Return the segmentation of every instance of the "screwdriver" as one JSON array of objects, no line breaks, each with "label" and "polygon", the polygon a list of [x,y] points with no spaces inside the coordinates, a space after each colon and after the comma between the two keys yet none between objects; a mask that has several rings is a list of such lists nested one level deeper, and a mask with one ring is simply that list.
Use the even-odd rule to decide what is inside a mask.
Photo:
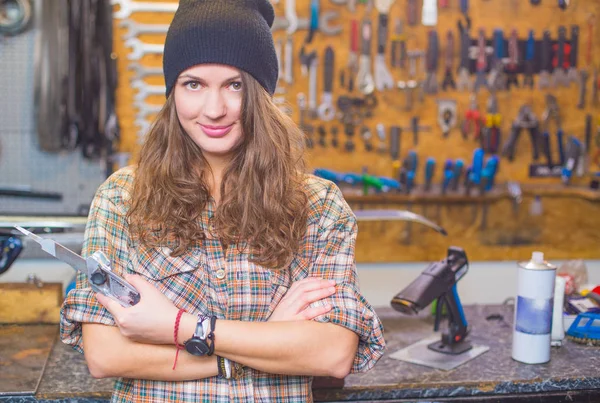
[{"label": "screwdriver", "polygon": [[[404,163],[406,186],[405,191],[408,196],[415,185],[415,180],[418,163],[418,157],[416,151],[410,151],[406,157]],[[406,234],[405,243],[410,243],[411,241],[412,224],[410,221],[406,223]],[[412,211],[412,202],[409,201],[407,204],[407,210]]]},{"label": "screwdriver", "polygon": [[574,136],[570,136],[566,155],[566,161],[562,171],[561,177],[562,181],[566,186],[570,182],[573,172],[577,168],[578,162],[582,152],[582,145],[580,141],[576,138]]},{"label": "screwdriver", "polygon": [[464,161],[461,159],[457,159],[455,163],[453,168],[453,172],[452,176],[451,183],[449,184],[452,191],[456,191],[458,190],[459,182],[463,172],[464,165]]},{"label": "screwdriver", "polygon": [[[434,157],[430,157],[426,159],[425,174],[425,192],[429,193],[431,189],[431,186],[434,175],[435,167],[436,163]],[[423,216],[427,217],[427,212],[428,204],[426,201],[423,206]]]}]

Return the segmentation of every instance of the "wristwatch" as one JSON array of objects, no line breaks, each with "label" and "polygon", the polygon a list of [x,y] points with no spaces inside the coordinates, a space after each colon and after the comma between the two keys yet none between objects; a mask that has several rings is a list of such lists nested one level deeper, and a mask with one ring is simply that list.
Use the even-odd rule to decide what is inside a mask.
[{"label": "wristwatch", "polygon": [[200,315],[198,319],[197,325],[193,336],[184,343],[184,346],[187,352],[193,355],[198,356],[212,355],[214,348],[213,334],[214,326],[214,322],[216,321],[216,317],[209,317]]}]

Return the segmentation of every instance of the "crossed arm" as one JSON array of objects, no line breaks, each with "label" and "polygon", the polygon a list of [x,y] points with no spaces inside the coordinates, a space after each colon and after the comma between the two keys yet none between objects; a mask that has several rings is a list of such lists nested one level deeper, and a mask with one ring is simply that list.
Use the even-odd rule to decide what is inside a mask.
[{"label": "crossed arm", "polygon": [[[97,295],[98,301],[109,310],[117,323],[117,327],[98,324],[83,324],[83,343],[86,361],[93,377],[119,377],[173,381],[198,379],[217,375],[216,354],[267,373],[294,375],[332,376],[342,378],[349,373],[358,347],[358,338],[357,334],[341,326],[329,323],[320,323],[310,320],[329,311],[331,306],[310,307],[310,303],[323,299],[335,292],[330,282],[321,279],[309,278],[294,283],[273,313],[268,322],[250,322],[218,320],[215,327],[215,351],[212,357],[195,357],[183,351],[179,354],[176,369],[172,370],[176,351],[173,338],[173,326],[177,310],[173,304],[153,286],[137,276],[128,276],[127,280],[141,292],[141,301],[135,307],[123,308],[117,303],[101,295]],[[197,317],[186,313],[181,318],[178,341],[180,345],[194,333]]]}]

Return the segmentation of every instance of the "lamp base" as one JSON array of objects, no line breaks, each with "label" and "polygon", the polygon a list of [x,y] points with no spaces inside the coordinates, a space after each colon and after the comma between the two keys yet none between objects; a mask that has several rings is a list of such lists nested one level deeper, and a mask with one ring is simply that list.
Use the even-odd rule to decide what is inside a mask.
[{"label": "lamp base", "polygon": [[451,345],[447,344],[440,340],[427,345],[429,349],[440,353],[454,355],[458,355],[464,353],[472,348],[472,344],[468,341],[464,341],[457,343]]}]

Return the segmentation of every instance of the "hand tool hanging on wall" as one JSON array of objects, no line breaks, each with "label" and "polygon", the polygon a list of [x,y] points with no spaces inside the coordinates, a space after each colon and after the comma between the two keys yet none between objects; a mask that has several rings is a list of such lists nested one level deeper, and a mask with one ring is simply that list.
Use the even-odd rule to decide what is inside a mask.
[{"label": "hand tool hanging on wall", "polygon": [[361,137],[363,141],[364,145],[365,151],[370,152],[373,150],[373,145],[371,141],[373,137],[371,130],[368,126],[363,126],[361,129]]},{"label": "hand tool hanging on wall", "polygon": [[486,50],[485,31],[481,28],[478,33],[477,42],[477,50],[476,73],[476,79],[474,85],[474,91],[478,92],[480,87],[484,86],[489,88],[486,78],[487,61]]},{"label": "hand tool hanging on wall", "polygon": [[[426,161],[424,179],[425,177],[424,190],[425,193],[431,193],[431,187],[435,172],[436,160],[432,157],[428,157]],[[423,216],[426,217],[428,216],[428,204],[426,201],[423,205]]]},{"label": "hand tool hanging on wall", "polygon": [[571,28],[570,42],[569,63],[569,67],[567,73],[567,83],[579,83],[579,76],[577,68],[578,49],[579,37],[579,25],[572,25]]},{"label": "hand tool hanging on wall", "polygon": [[585,148],[584,150],[587,157],[590,153],[591,147],[592,123],[592,115],[588,114],[586,115],[585,124]]},{"label": "hand tool hanging on wall", "polygon": [[506,82],[506,89],[510,90],[512,85],[519,87],[519,84],[517,74],[519,62],[518,38],[516,29],[512,29],[508,42],[508,61],[506,65],[506,71],[507,75]]},{"label": "hand tool hanging on wall", "polygon": [[293,68],[294,64],[293,51],[294,47],[293,42],[293,36],[288,36],[285,43],[284,54],[284,64],[283,77],[284,81],[288,84],[293,84]]},{"label": "hand tool hanging on wall", "polygon": [[469,60],[469,50],[471,45],[471,41],[469,31],[470,26],[469,24],[469,20],[467,20],[467,26],[465,26],[459,21],[458,25],[460,41],[460,64],[458,72],[457,87],[459,91],[464,91],[466,90],[471,91],[472,87],[471,82]]},{"label": "hand tool hanging on wall", "polygon": [[456,90],[456,83],[453,77],[453,72],[454,44],[454,36],[451,30],[448,30],[446,37],[446,44],[444,61],[444,65],[445,69],[444,78],[442,84],[442,89],[447,91],[448,87]]},{"label": "hand tool hanging on wall", "polygon": [[379,122],[376,126],[376,131],[377,137],[379,141],[377,148],[377,150],[380,154],[384,154],[387,150],[387,138],[384,124],[380,123]]},{"label": "hand tool hanging on wall", "polygon": [[405,101],[405,105],[404,110],[411,111],[413,106],[414,91],[415,91],[418,85],[415,80],[410,80],[406,81],[398,81],[397,84],[398,89],[404,93]]},{"label": "hand tool hanging on wall", "polygon": [[[497,156],[493,155],[486,160],[485,165],[482,171],[480,189],[481,197],[492,190],[495,183],[495,177],[497,173],[498,169],[499,160]],[[480,225],[480,230],[485,230],[487,227],[487,217],[489,206],[489,202],[484,200],[482,208],[482,219]]]},{"label": "hand tool hanging on wall", "polygon": [[20,238],[13,236],[10,234],[0,233],[0,275],[6,272],[12,265],[21,253],[23,249],[23,244]]},{"label": "hand tool hanging on wall", "polygon": [[438,64],[439,46],[439,40],[437,31],[431,30],[428,36],[428,44],[426,56],[426,66],[427,74],[423,86],[424,92],[430,94],[436,94],[438,90],[437,77]]},{"label": "hand tool hanging on wall", "polygon": [[552,86],[556,88],[556,87],[561,86],[568,86],[568,82],[566,74],[564,68],[565,63],[564,58],[565,54],[566,34],[566,27],[562,26],[559,26],[558,31],[558,41],[557,50],[556,63],[552,77]]},{"label": "hand tool hanging on wall", "polygon": [[579,93],[577,107],[579,109],[583,109],[585,108],[586,100],[586,90],[589,77],[587,70],[583,69],[580,70],[580,75],[578,83],[579,83]]},{"label": "hand tool hanging on wall", "polygon": [[494,56],[491,63],[490,62],[491,68],[488,78],[487,84],[490,91],[499,90],[503,90],[506,88],[507,80],[505,72],[504,57],[505,53],[504,36],[502,29],[495,29],[493,34],[494,44]]},{"label": "hand tool hanging on wall", "polygon": [[[415,151],[410,151],[404,161],[400,180],[401,186],[404,186],[405,193],[409,196],[415,185],[416,174],[418,167],[418,157]],[[411,244],[412,224],[410,221],[406,223],[405,232],[405,238],[404,240],[406,244]],[[407,210],[411,212],[412,206],[412,202],[409,201],[407,204]]]},{"label": "hand tool hanging on wall", "polygon": [[376,0],[375,5],[379,13],[378,19],[377,42],[377,52],[374,63],[375,86],[379,92],[388,89],[392,89],[394,86],[394,80],[390,72],[387,67],[385,59],[385,52],[387,37],[388,35],[389,9],[393,3],[393,0]]},{"label": "hand tool hanging on wall", "polygon": [[548,138],[551,143],[549,132],[550,121],[553,120],[555,125],[559,158],[559,164],[563,165],[565,160],[563,140],[563,132],[560,114],[560,109],[556,97],[550,93],[545,96],[546,106],[544,111],[542,114],[542,124],[543,136]]},{"label": "hand tool hanging on wall", "polygon": [[347,87],[348,91],[352,92],[354,88],[354,81],[357,76],[359,68],[358,66],[359,54],[359,27],[358,22],[355,18],[350,21],[350,49],[348,55],[347,63],[348,79],[348,83]]},{"label": "hand tool hanging on wall", "polygon": [[489,98],[487,104],[487,112],[485,118],[485,126],[482,130],[481,139],[481,147],[485,152],[495,154],[498,150],[498,148],[501,141],[501,131],[500,127],[501,123],[501,116],[498,111],[498,104],[496,95],[492,93]]},{"label": "hand tool hanging on wall", "polygon": [[306,146],[310,149],[314,147],[314,138],[313,140],[314,127],[306,122],[307,118],[307,107],[306,96],[302,93],[297,93],[297,102],[299,114],[298,124],[301,130],[305,133],[306,137]]},{"label": "hand tool hanging on wall", "polygon": [[334,61],[334,52],[332,47],[328,46],[325,50],[323,75],[323,85],[324,87],[322,95],[322,101],[318,108],[318,117],[325,121],[329,121],[333,119],[336,111],[333,102]]},{"label": "hand tool hanging on wall", "polygon": [[582,156],[583,152],[583,148],[581,143],[578,139],[573,136],[569,136],[566,153],[566,157],[565,164],[563,168],[561,177],[562,181],[565,185],[569,184],[574,172],[579,168],[580,160]]},{"label": "hand tool hanging on wall", "polygon": [[311,0],[310,5],[310,22],[309,31],[305,39],[305,43],[311,43],[315,33],[319,28],[319,18],[320,4],[320,0]]},{"label": "hand tool hanging on wall", "polygon": [[524,65],[524,71],[523,86],[533,89],[534,85],[534,66],[535,48],[535,44],[534,31],[530,30],[528,34],[528,38],[526,42],[525,58]]},{"label": "hand tool hanging on wall", "polygon": [[501,153],[511,161],[515,160],[514,159],[517,144],[522,130],[525,129],[529,131],[533,156],[532,157],[534,161],[537,161],[539,157],[539,123],[530,106],[528,105],[523,105],[519,110],[517,118],[513,122],[510,136]]},{"label": "hand tool hanging on wall", "polygon": [[422,9],[422,21],[421,21],[424,26],[433,26],[437,25],[438,16],[437,5],[437,0],[423,0]]},{"label": "hand tool hanging on wall", "polygon": [[406,68],[407,53],[406,46],[406,35],[403,31],[403,22],[400,18],[396,18],[394,24],[394,33],[391,39],[391,52],[390,58],[392,67],[398,67],[404,69]]},{"label": "hand tool hanging on wall", "polygon": [[538,89],[542,90],[550,87],[551,83],[551,77],[550,72],[552,68],[551,55],[552,50],[551,37],[550,31],[544,29],[541,48],[541,53],[540,62],[541,64],[539,77],[538,82]]},{"label": "hand tool hanging on wall", "polygon": [[[287,35],[292,35],[296,32],[302,30],[310,30],[311,26],[311,20],[308,18],[298,18],[296,14],[295,5],[295,0],[286,0],[285,17],[279,16],[275,16],[271,29],[273,31],[285,30]],[[334,36],[340,34],[344,28],[340,25],[336,25],[332,22],[340,18],[340,13],[334,9],[320,13],[318,20],[318,31],[322,34],[328,36]],[[288,3],[290,4],[288,8]]]},{"label": "hand tool hanging on wall", "polygon": [[361,32],[361,54],[359,58],[359,67],[356,80],[356,84],[360,92],[364,94],[371,94],[375,88],[373,77],[371,73],[371,48],[372,28],[370,20],[364,19],[362,23]]},{"label": "hand tool hanging on wall", "polygon": [[457,104],[456,100],[445,99],[437,100],[438,108],[438,123],[441,127],[443,136],[446,137],[448,136],[451,129],[455,127],[457,120]]},{"label": "hand tool hanging on wall", "polygon": [[399,126],[392,126],[390,129],[390,156],[393,161],[398,161],[399,159],[401,148],[401,137],[402,131]]},{"label": "hand tool hanging on wall", "polygon": [[411,119],[411,123],[410,127],[403,127],[402,130],[405,131],[411,131],[413,134],[413,144],[414,146],[418,145],[418,136],[420,131],[427,131],[431,130],[431,126],[421,126],[419,123],[419,117],[414,115]]},{"label": "hand tool hanging on wall", "polygon": [[410,26],[413,26],[417,25],[418,21],[418,1],[416,0],[407,0],[407,12],[406,10],[407,21]]},{"label": "hand tool hanging on wall", "polygon": [[481,132],[481,128],[482,118],[481,114],[478,109],[477,100],[476,94],[471,94],[469,107],[465,114],[461,127],[461,131],[464,139],[468,138],[469,134],[473,131],[473,139],[479,139]]},{"label": "hand tool hanging on wall", "polygon": [[456,192],[458,189],[459,184],[463,173],[464,167],[464,161],[461,159],[457,159],[454,164],[452,170],[452,177],[448,186],[449,186],[450,190]]}]

